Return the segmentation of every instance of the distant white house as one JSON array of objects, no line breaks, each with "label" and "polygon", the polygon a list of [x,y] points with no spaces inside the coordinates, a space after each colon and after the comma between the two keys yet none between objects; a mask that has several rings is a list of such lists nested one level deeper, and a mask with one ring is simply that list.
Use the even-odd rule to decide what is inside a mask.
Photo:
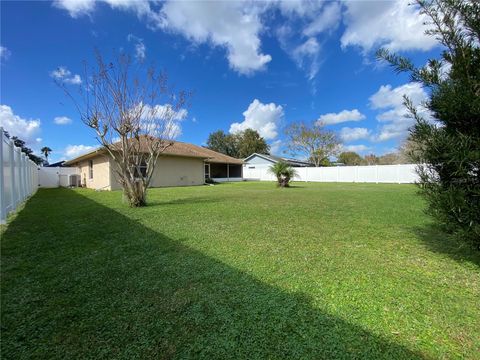
[{"label": "distant white house", "polygon": [[254,153],[244,159],[244,163],[243,166],[244,170],[253,169],[268,169],[271,165],[281,161],[285,162],[292,166],[297,167],[310,167],[315,166],[311,163],[299,160],[286,158],[262,154]]}]

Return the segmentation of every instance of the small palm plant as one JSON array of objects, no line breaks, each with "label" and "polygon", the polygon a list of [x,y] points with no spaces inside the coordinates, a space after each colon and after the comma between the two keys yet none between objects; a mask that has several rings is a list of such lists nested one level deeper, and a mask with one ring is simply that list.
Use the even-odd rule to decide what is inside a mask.
[{"label": "small palm plant", "polygon": [[279,161],[271,166],[269,169],[269,172],[274,175],[277,179],[277,186],[282,187],[289,187],[289,183],[292,178],[297,175],[297,174],[296,170],[285,162],[281,161]]}]

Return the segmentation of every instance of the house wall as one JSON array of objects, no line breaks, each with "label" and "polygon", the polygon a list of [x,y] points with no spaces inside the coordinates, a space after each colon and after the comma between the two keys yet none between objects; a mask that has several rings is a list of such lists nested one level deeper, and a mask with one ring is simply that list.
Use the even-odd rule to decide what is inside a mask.
[{"label": "house wall", "polygon": [[[149,187],[168,187],[179,186],[204,185],[204,163],[203,159],[197,158],[191,158],[175,156],[160,156],[157,162],[154,173]],[[114,171],[114,165],[112,162],[110,171],[112,180],[111,190],[121,189],[121,186],[116,179],[117,177]]]},{"label": "house wall", "polygon": [[151,183],[151,187],[185,186],[194,185],[204,185],[204,159],[169,156],[161,156],[158,160]]},{"label": "house wall", "polygon": [[262,165],[269,166],[275,162],[263,158],[259,156],[256,155],[247,161],[245,165]]},{"label": "house wall", "polygon": [[[82,161],[77,164],[80,173],[81,181],[81,185],[85,184],[87,188],[106,190],[110,190],[110,162],[108,157],[103,155],[98,156],[87,160]],[[93,160],[93,178],[89,180],[89,160]]]},{"label": "house wall", "polygon": [[251,171],[266,171],[271,165],[275,163],[275,162],[263,158],[259,156],[256,155],[243,164],[243,175],[245,178],[249,178],[245,174],[249,175]]}]

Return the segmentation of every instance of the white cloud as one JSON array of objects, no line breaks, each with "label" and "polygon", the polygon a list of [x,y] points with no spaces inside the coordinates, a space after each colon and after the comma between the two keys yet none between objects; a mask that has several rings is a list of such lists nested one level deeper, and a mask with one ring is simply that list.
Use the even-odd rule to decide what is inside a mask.
[{"label": "white cloud", "polygon": [[129,42],[133,42],[135,47],[135,55],[136,59],[140,61],[144,61],[146,57],[146,47],[144,43],[143,44],[143,39],[139,38],[132,34],[127,35],[127,39]]},{"label": "white cloud", "polygon": [[403,105],[403,96],[405,95],[409,97],[414,103],[418,104],[427,99],[428,98],[426,93],[422,86],[418,83],[408,83],[395,88],[390,85],[382,85],[377,92],[370,97],[370,103],[373,109],[379,109],[392,108],[398,111],[402,115],[406,113],[405,107]]},{"label": "white cloud", "polygon": [[168,137],[171,139],[175,139],[179,138],[182,134],[182,129],[180,124],[176,122],[172,123],[170,128],[169,135]]},{"label": "white cloud", "polygon": [[255,98],[244,113],[244,121],[240,123],[233,123],[230,127],[230,133],[235,133],[250,128],[258,131],[260,135],[267,140],[271,140],[277,137],[278,133],[277,128],[284,114],[283,107],[274,103],[264,104]]},{"label": "white cloud", "polygon": [[81,77],[77,74],[72,74],[66,67],[62,66],[61,66],[57,68],[57,69],[50,72],[50,76],[56,80],[61,82],[65,82],[65,83],[77,85],[82,83]]},{"label": "white cloud", "polygon": [[55,0],[52,6],[68,11],[71,17],[76,18],[87,15],[87,16],[92,14],[96,7],[97,3],[104,2],[114,9],[116,9],[135,12],[139,17],[144,16],[152,18],[156,15],[152,10],[148,1],[146,0],[105,0],[101,1],[89,0]]},{"label": "white cloud", "polygon": [[338,113],[328,113],[320,116],[317,121],[324,124],[328,125],[341,123],[351,121],[359,121],[365,119],[366,117],[356,109],[351,110],[344,110]]},{"label": "white cloud", "polygon": [[395,138],[400,138],[406,136],[409,128],[415,121],[407,116],[408,112],[403,103],[405,95],[410,98],[413,104],[418,107],[419,113],[428,120],[432,120],[432,116],[428,110],[420,105],[428,99],[428,95],[419,83],[408,83],[394,88],[390,85],[381,86],[377,92],[370,97],[370,104],[373,109],[384,110],[377,115],[377,120],[382,123],[386,123],[381,128],[375,139],[379,141],[384,141]]},{"label": "white cloud", "polygon": [[58,125],[65,125],[73,123],[71,122],[73,121],[69,118],[65,116],[54,117],[54,123]]},{"label": "white cloud", "polygon": [[309,80],[313,80],[317,74],[320,67],[319,55],[321,48],[318,42],[314,37],[310,37],[303,43],[294,49],[292,53],[293,58],[296,62],[298,67],[307,71],[307,76]]},{"label": "white cloud", "polygon": [[94,149],[95,148],[94,146],[82,145],[69,145],[65,148],[64,153],[65,157],[68,159],[74,158],[81,155],[86,153]]},{"label": "white cloud", "polygon": [[404,0],[395,0],[393,1],[373,1],[369,2],[361,1],[345,1],[344,3],[346,10],[344,14],[344,23],[346,28],[341,38],[342,47],[347,47],[352,45],[361,47],[365,53],[377,47],[385,47],[395,51],[408,50],[419,50],[426,51],[432,49],[437,43],[434,37],[424,35],[426,17],[420,14],[417,6],[408,5],[411,2]]},{"label": "white cloud", "polygon": [[226,48],[228,60],[231,68],[242,74],[249,74],[263,69],[266,64],[271,61],[271,55],[261,53],[259,33],[263,30],[258,12],[258,8],[251,4],[236,1],[202,2],[169,1],[163,5],[161,12],[164,20],[158,25],[163,29],[172,31],[180,34],[196,44],[207,43]]},{"label": "white cloud", "polygon": [[281,1],[274,2],[273,1],[271,5],[278,6],[283,15],[290,17],[293,16],[301,17],[314,16],[322,6],[322,2],[318,1],[307,1],[299,0]]},{"label": "white cloud", "polygon": [[274,141],[269,144],[270,148],[270,153],[273,155],[280,155],[283,142],[279,139]]},{"label": "white cloud", "polygon": [[181,121],[185,119],[188,115],[188,110],[184,109],[175,110],[170,104],[164,104],[162,105],[156,105],[152,108],[150,105],[145,105],[144,109],[144,113],[143,117],[148,118],[151,114],[155,115],[156,119],[160,119],[177,121]]},{"label": "white cloud", "polygon": [[94,10],[95,6],[95,0],[55,0],[52,5],[56,7],[67,10],[72,18],[77,18],[83,15],[88,15]]},{"label": "white cloud", "polygon": [[[142,126],[145,131],[152,134],[169,138],[174,139],[178,138],[182,133],[182,128],[180,122],[186,119],[188,115],[188,111],[184,109],[175,110],[170,104],[164,104],[162,105],[156,105],[153,107],[147,105],[143,108],[142,121]],[[159,120],[163,120],[165,122],[159,122]]]},{"label": "white cloud", "polygon": [[28,144],[34,144],[39,141],[37,141],[37,137],[40,132],[40,127],[41,123],[39,119],[24,119],[19,116],[14,114],[12,108],[6,105],[0,105],[0,127],[4,127],[4,130],[8,131],[11,136],[17,136]]},{"label": "white cloud", "polygon": [[[196,44],[207,43],[226,48],[228,60],[231,68],[242,74],[249,74],[263,69],[266,64],[271,61],[271,55],[261,53],[261,42],[258,34],[264,29],[260,17],[260,13],[265,10],[266,6],[258,6],[253,2],[226,1],[218,2],[204,2],[166,1],[158,12],[150,6],[149,2],[145,0],[103,0],[113,8],[136,13],[138,17],[146,20],[148,26],[153,29],[161,29],[180,34]],[[90,14],[94,11],[96,3],[92,0],[58,0],[54,2],[54,6],[67,10],[72,17],[77,17]]]},{"label": "white cloud", "polygon": [[6,60],[10,57],[11,53],[11,51],[5,47],[4,46],[0,46],[0,60]]},{"label": "white cloud", "polygon": [[332,31],[336,29],[340,23],[341,17],[341,4],[334,2],[328,2],[323,8],[321,13],[316,16],[310,24],[303,30],[303,34],[307,36],[314,36],[320,33],[327,31]]},{"label": "white cloud", "polygon": [[345,151],[350,151],[360,153],[371,150],[371,147],[367,146],[363,144],[359,144],[357,145],[352,145],[342,146],[342,149]]},{"label": "white cloud", "polygon": [[322,59],[321,52],[322,48],[321,43],[326,39],[321,33],[330,33],[337,29],[340,23],[341,17],[341,4],[336,2],[316,1],[279,1],[270,3],[273,8],[278,7],[283,16],[282,25],[276,28],[275,33],[282,49],[291,57],[299,69],[304,71],[308,79],[312,84],[312,93],[316,93],[316,87],[314,81],[322,63]]},{"label": "white cloud", "polygon": [[407,135],[409,127],[413,124],[411,121],[405,121],[403,122],[395,122],[387,124],[382,126],[380,131],[376,138],[376,140],[381,142],[386,141],[392,139],[405,137]]},{"label": "white cloud", "polygon": [[366,128],[355,128],[343,127],[340,131],[340,136],[343,141],[348,142],[357,140],[362,139],[366,139],[370,137],[370,130]]}]

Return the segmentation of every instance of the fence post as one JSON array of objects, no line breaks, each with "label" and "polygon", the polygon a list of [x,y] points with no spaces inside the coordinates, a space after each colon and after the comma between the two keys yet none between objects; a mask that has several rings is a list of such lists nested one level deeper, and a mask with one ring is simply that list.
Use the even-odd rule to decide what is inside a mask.
[{"label": "fence post", "polygon": [[9,155],[10,159],[10,165],[11,174],[10,179],[11,183],[12,201],[12,205],[13,209],[15,209],[17,204],[17,197],[15,183],[15,159],[14,148],[15,150],[14,144],[12,140],[10,140],[10,151]]},{"label": "fence post", "polygon": [[21,162],[20,160],[21,165],[20,172],[21,170],[20,181],[21,191],[22,197],[22,201],[24,201],[25,200],[27,196],[26,185],[26,157],[24,153],[22,152],[20,155]]},{"label": "fence post", "polygon": [[[20,148],[18,148],[18,152],[16,154],[16,164],[18,168],[17,174],[18,176],[16,180],[17,184],[17,205],[23,201],[22,196],[21,179],[22,175],[21,174],[21,152]],[[16,205],[15,209],[17,207]]]},{"label": "fence post", "polygon": [[30,160],[27,156],[26,166],[25,171],[26,169],[26,188],[27,196],[29,196],[31,195],[30,178]]},{"label": "fence post", "polygon": [[18,171],[18,179],[17,183],[18,183],[19,196],[19,200],[20,204],[24,199],[23,182],[23,155],[21,151],[19,151],[18,156],[18,166],[19,164]]},{"label": "fence post", "polygon": [[339,166],[336,166],[336,182],[339,182]]},{"label": "fence post", "polygon": [[0,224],[5,224],[6,220],[6,206],[5,201],[4,170],[4,166],[3,162],[4,158],[3,150],[4,144],[3,146],[4,140],[4,132],[3,127],[0,127]]},{"label": "fence post", "polygon": [[400,164],[397,164],[396,167],[396,171],[397,181],[399,185],[401,183],[400,178]]},{"label": "fence post", "polygon": [[22,171],[21,152],[19,148],[18,151],[16,154],[16,160],[18,168],[17,169],[17,182],[16,180],[17,186],[17,192],[18,203],[20,203],[23,201],[22,190],[22,183],[21,185],[22,177]]},{"label": "fence post", "polygon": [[375,165],[375,169],[376,179],[376,184],[378,184],[378,165]]},{"label": "fence post", "polygon": [[27,176],[26,175],[27,191],[27,195],[30,196],[31,194],[31,165],[29,161],[27,160],[26,168],[26,172]]},{"label": "fence post", "polygon": [[27,172],[27,157],[23,152],[22,155],[22,172],[23,174],[22,179],[23,191],[24,199],[26,199],[28,195],[27,190],[26,174]]}]

